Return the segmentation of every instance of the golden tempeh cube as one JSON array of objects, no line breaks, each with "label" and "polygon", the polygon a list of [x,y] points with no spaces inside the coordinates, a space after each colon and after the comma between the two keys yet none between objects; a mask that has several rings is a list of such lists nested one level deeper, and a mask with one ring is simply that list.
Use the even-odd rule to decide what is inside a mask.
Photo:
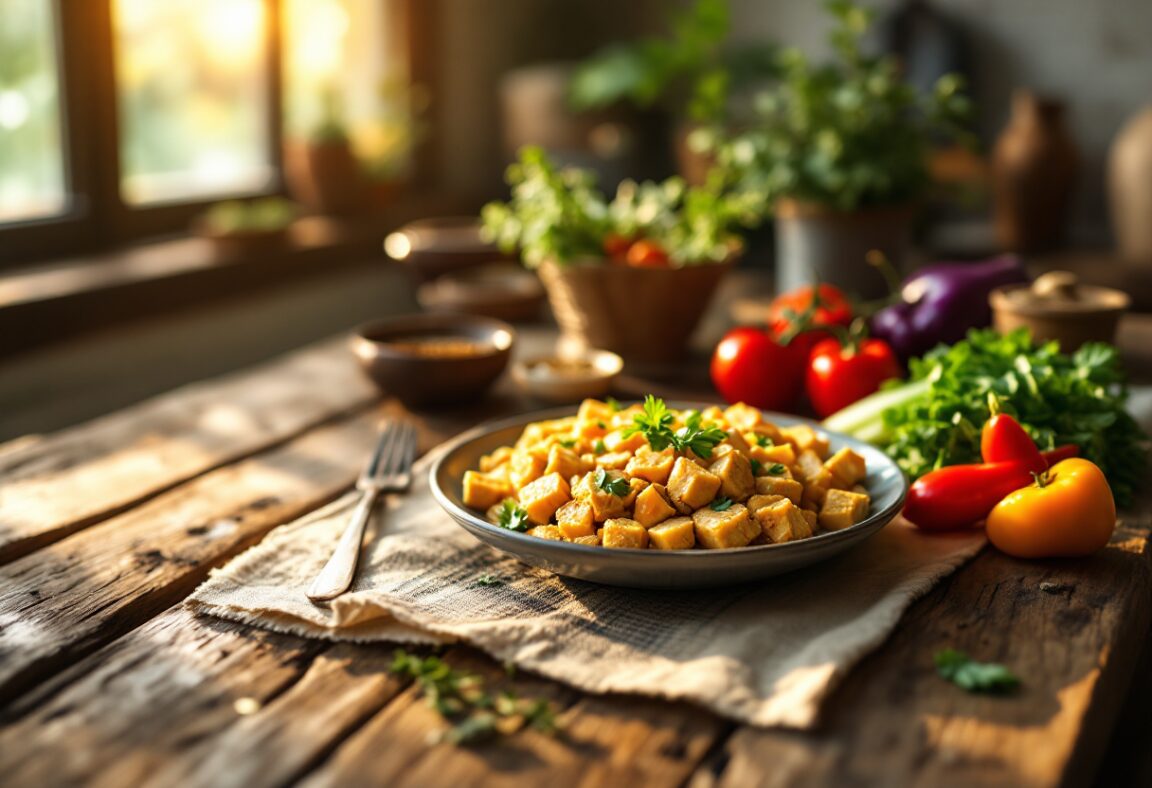
[{"label": "golden tempeh cube", "polygon": [[648,547],[649,539],[648,530],[642,525],[634,520],[627,518],[613,518],[605,522],[602,534],[602,545],[607,548],[625,548],[644,549]]},{"label": "golden tempeh cube", "polygon": [[563,537],[559,528],[551,525],[540,525],[530,529],[525,533],[540,538],[559,541],[563,541]]},{"label": "golden tempeh cube", "polygon": [[660,452],[646,451],[642,449],[631,458],[624,470],[629,476],[641,478],[653,483],[667,484],[676,457],[670,448]]},{"label": "golden tempeh cube", "polygon": [[600,546],[601,542],[601,536],[594,534],[587,536],[583,536],[570,540],[576,544],[580,544],[596,546]]},{"label": "golden tempeh cube", "polygon": [[787,442],[765,447],[754,444],[750,446],[748,453],[749,457],[758,461],[766,468],[778,463],[789,467],[796,463],[797,455],[793,446]]},{"label": "golden tempeh cube", "polygon": [[801,507],[800,512],[807,524],[809,529],[809,533],[813,532],[817,528],[818,522],[818,515],[814,510],[802,508]]},{"label": "golden tempeh cube", "polygon": [[627,452],[610,452],[599,455],[595,458],[595,463],[597,467],[615,470],[621,470],[625,469],[629,462],[632,455]]},{"label": "golden tempeh cube", "polygon": [[649,541],[649,546],[654,549],[667,550],[678,550],[691,549],[695,544],[695,526],[692,518],[681,516],[668,519],[653,527],[648,529]]},{"label": "golden tempeh cube", "polygon": [[587,463],[573,450],[557,444],[552,446],[549,451],[547,464],[543,474],[558,473],[564,478],[568,479],[575,475],[582,475],[591,470],[591,466]]},{"label": "golden tempeh cube", "polygon": [[537,451],[519,450],[514,452],[509,462],[509,480],[514,488],[518,489],[542,476],[547,465],[547,454]]},{"label": "golden tempeh cube", "polygon": [[636,497],[632,518],[649,528],[675,515],[677,511],[668,500],[666,489],[662,484],[652,483]]},{"label": "golden tempeh cube", "polygon": [[628,483],[629,485],[629,492],[623,498],[623,502],[626,508],[632,508],[636,499],[641,492],[650,485],[646,480],[638,478],[631,478]]},{"label": "golden tempeh cube", "polygon": [[556,472],[541,477],[522,488],[519,493],[519,501],[526,511],[530,520],[538,524],[547,524],[559,508],[571,498],[571,490],[568,482]]},{"label": "golden tempeh cube", "polygon": [[686,457],[679,457],[674,464],[667,486],[669,496],[673,503],[682,513],[687,514],[713,500],[721,486],[721,479]]},{"label": "golden tempeh cube", "polygon": [[746,432],[750,431],[764,422],[760,410],[745,403],[741,402],[729,406],[723,413],[725,420],[735,431]]},{"label": "golden tempeh cube", "polygon": [[634,453],[642,447],[647,446],[647,438],[641,433],[633,433],[625,438],[623,429],[609,433],[603,438],[605,445],[609,452],[626,452],[630,454]]},{"label": "golden tempeh cube", "polygon": [[826,471],[823,460],[814,452],[810,450],[803,450],[798,454],[794,467],[798,477],[803,481],[814,478],[823,471]]},{"label": "golden tempeh cube", "polygon": [[[594,472],[590,472],[580,479],[572,489],[572,494],[574,498],[585,501],[592,506],[594,521],[599,522],[625,514],[626,509],[623,497],[614,495],[600,488],[596,485]],[[625,478],[620,471],[611,470],[606,472],[611,479]]]},{"label": "golden tempeh cube", "polygon": [[753,515],[761,508],[768,506],[786,498],[782,495],[776,494],[758,494],[750,497],[745,504],[749,511]]},{"label": "golden tempeh cube", "polygon": [[595,535],[595,524],[591,504],[585,501],[571,500],[560,507],[555,514],[556,523],[565,538],[571,540],[590,535]]},{"label": "golden tempeh cube", "polygon": [[481,457],[479,465],[481,472],[490,472],[496,468],[506,464],[510,459],[513,453],[512,447],[507,446],[501,446],[496,449],[490,454]]},{"label": "golden tempeh cube", "polygon": [[800,482],[783,476],[760,476],[755,479],[755,488],[757,493],[761,495],[777,495],[785,497],[798,506],[801,501],[804,488]]},{"label": "golden tempeh cube", "polygon": [[811,534],[811,530],[800,509],[787,499],[783,499],[771,505],[760,508],[755,512],[755,518],[771,542],[780,543],[791,541],[795,539],[805,538]]},{"label": "golden tempeh cube", "polygon": [[810,426],[805,424],[781,428],[780,432],[783,439],[793,444],[799,453],[810,449],[821,458],[827,456],[829,449],[829,442],[826,436],[819,433]]},{"label": "golden tempeh cube", "polygon": [[813,477],[808,478],[803,482],[804,492],[802,496],[801,505],[818,510],[823,503],[828,492],[833,486],[832,474],[826,469],[822,469]]},{"label": "golden tempeh cube", "polygon": [[824,465],[832,476],[833,486],[842,489],[849,489],[866,477],[866,464],[864,458],[849,448],[845,447],[837,451]]},{"label": "golden tempeh cube", "polygon": [[735,501],[741,501],[752,495],[755,490],[755,483],[750,462],[746,456],[738,451],[731,451],[713,462],[709,467],[709,471],[721,479],[721,493]]},{"label": "golden tempeh cube", "polygon": [[473,471],[466,471],[463,478],[463,501],[466,506],[479,509],[486,509],[501,502],[512,493],[512,488],[506,481],[481,473]]},{"label": "golden tempeh cube", "polygon": [[868,496],[844,490],[833,489],[828,491],[818,517],[820,526],[829,530],[841,530],[861,521],[866,518],[869,510],[870,501]]},{"label": "golden tempeh cube", "polygon": [[747,508],[740,504],[734,504],[725,511],[715,511],[707,507],[697,510],[692,516],[696,540],[701,547],[712,549],[743,547],[749,544],[760,532],[761,526],[749,516]]}]

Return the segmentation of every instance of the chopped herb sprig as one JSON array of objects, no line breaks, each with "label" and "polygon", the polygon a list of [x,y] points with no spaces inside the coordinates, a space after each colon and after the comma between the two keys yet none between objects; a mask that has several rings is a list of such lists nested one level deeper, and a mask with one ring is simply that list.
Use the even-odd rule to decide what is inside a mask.
[{"label": "chopped herb sprig", "polygon": [[671,446],[678,451],[690,450],[703,459],[710,457],[714,448],[728,437],[727,433],[714,425],[702,424],[702,415],[694,410],[688,415],[683,426],[677,430],[672,429],[675,417],[662,400],[650,394],[645,399],[642,413],[635,416],[633,424],[624,430],[624,438],[638,433],[643,434],[652,449],[659,452]]},{"label": "chopped herb sprig", "polygon": [[598,468],[594,477],[594,483],[600,490],[619,497],[623,497],[627,495],[630,489],[629,481],[623,477],[613,477],[603,468]]},{"label": "chopped herb sprig", "polygon": [[531,526],[527,511],[513,500],[509,498],[503,502],[498,518],[498,524],[502,527],[511,530],[521,532],[527,531]]},{"label": "chopped herb sprig", "polygon": [[734,501],[727,497],[720,497],[713,501],[710,507],[713,511],[722,512],[728,510],[733,505]]},{"label": "chopped herb sprig", "polygon": [[1019,678],[1003,665],[992,663],[982,663],[971,660],[966,654],[954,649],[945,649],[936,653],[934,658],[937,671],[940,675],[968,692],[1003,693],[1013,690],[1020,684]]}]

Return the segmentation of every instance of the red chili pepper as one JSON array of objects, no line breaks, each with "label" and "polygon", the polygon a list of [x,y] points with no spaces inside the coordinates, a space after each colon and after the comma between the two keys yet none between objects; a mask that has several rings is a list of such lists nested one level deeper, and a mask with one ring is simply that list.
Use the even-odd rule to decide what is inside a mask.
[{"label": "red chili pepper", "polygon": [[1002,462],[949,466],[928,473],[912,484],[905,503],[904,517],[922,529],[932,531],[952,530],[969,527],[986,518],[993,508],[1010,493],[1027,486],[1033,481],[1031,466],[1023,461]]},{"label": "red chili pepper", "polygon": [[999,401],[991,394],[990,399],[991,416],[984,425],[981,436],[981,455],[985,463],[1016,461],[1025,462],[1031,470],[1039,473],[1047,469],[1048,465],[1035,443],[1015,418],[1008,414],[1000,412]]},{"label": "red chili pepper", "polygon": [[1067,444],[1041,453],[1049,468],[1058,462],[1075,457],[1079,456],[1079,447],[1074,444]]}]

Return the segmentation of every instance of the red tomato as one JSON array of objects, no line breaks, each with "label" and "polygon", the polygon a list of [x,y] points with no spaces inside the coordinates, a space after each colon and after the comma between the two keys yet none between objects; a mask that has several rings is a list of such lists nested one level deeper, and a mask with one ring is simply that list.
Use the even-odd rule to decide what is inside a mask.
[{"label": "red tomato", "polygon": [[855,350],[843,347],[837,339],[825,339],[816,344],[811,351],[806,379],[806,387],[809,398],[817,414],[822,418],[826,417],[878,390],[880,384],[886,380],[901,377],[901,368],[890,346],[882,340],[868,339],[861,341]]},{"label": "red tomato", "polygon": [[[793,341],[809,352],[821,340],[831,336],[830,332],[817,330],[822,326],[836,325],[848,328],[853,319],[853,311],[851,303],[843,291],[830,284],[823,283],[818,288],[820,305],[815,308],[811,321],[814,329],[800,333]],[[776,335],[781,335],[790,328],[795,318],[810,308],[812,303],[814,288],[810,285],[800,287],[779,296],[772,301],[769,307],[769,324]]]},{"label": "red tomato", "polygon": [[626,260],[629,265],[635,267],[667,267],[669,263],[668,255],[658,243],[645,239],[641,239],[632,243],[627,252]]},{"label": "red tomato", "polygon": [[603,242],[603,247],[604,251],[612,260],[623,262],[625,258],[632,241],[626,237],[617,233],[610,233],[605,238]]},{"label": "red tomato", "polygon": [[711,363],[711,378],[716,388],[728,403],[744,402],[759,408],[771,410],[784,410],[793,407],[803,385],[805,356],[794,347],[781,345],[766,331],[750,327],[741,327],[730,330],[716,347]]}]

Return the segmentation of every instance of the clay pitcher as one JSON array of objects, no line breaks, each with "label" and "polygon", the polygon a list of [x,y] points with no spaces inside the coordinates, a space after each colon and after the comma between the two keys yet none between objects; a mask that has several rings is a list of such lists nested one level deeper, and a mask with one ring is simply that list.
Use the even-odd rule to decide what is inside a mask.
[{"label": "clay pitcher", "polygon": [[1152,107],[1148,107],[1131,119],[1121,130],[1112,146],[1109,158],[1108,184],[1112,222],[1120,256],[1127,261],[1152,266]]},{"label": "clay pitcher", "polygon": [[1065,128],[1063,103],[1039,97],[1029,91],[1018,91],[1013,98],[1012,117],[997,141],[993,153],[993,183],[994,225],[998,244],[1006,251],[1031,252],[1047,250],[1059,245],[1069,220],[1069,210],[1077,173],[1079,157],[1075,143]]}]

